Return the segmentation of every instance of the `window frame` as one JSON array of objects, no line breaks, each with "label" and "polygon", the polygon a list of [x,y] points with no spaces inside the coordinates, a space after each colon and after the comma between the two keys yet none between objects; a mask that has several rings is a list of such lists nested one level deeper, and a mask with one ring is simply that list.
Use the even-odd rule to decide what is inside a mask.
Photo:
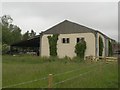
[{"label": "window frame", "polygon": [[62,38],[62,43],[65,44],[69,44],[70,42],[70,38]]}]

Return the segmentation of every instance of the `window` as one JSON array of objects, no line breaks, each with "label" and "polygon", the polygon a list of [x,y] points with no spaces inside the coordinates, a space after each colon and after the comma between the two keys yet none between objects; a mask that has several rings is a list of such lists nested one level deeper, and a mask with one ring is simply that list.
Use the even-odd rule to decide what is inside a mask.
[{"label": "window", "polygon": [[85,40],[84,39],[82,36],[81,38],[77,38],[76,41],[78,44],[81,40]]},{"label": "window", "polygon": [[65,43],[65,38],[63,38],[62,41],[62,43]]},{"label": "window", "polygon": [[68,38],[62,38],[62,43],[69,43],[70,41],[70,39]]},{"label": "window", "polygon": [[67,38],[67,43],[69,43],[69,38]]},{"label": "window", "polygon": [[80,41],[80,38],[77,38],[77,43],[81,42]]}]

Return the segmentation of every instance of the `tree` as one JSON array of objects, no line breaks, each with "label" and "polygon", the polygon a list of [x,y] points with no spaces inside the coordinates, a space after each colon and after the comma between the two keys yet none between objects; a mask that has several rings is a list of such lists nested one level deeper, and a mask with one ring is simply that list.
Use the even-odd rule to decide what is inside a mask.
[{"label": "tree", "polygon": [[[9,31],[9,27],[8,27],[10,23],[12,22],[13,19],[9,15],[4,15],[1,17],[1,25],[2,25],[2,42],[3,42],[3,44],[10,44],[11,41],[11,36],[12,36],[10,31]],[[11,22],[10,21],[11,21]]]},{"label": "tree", "polygon": [[103,41],[100,35],[99,37],[99,56],[102,56],[103,50],[104,45],[103,47]]},{"label": "tree", "polygon": [[3,47],[2,52],[5,53],[9,50],[8,48],[10,44],[20,41],[21,39],[22,34],[21,33],[21,29],[17,26],[13,24],[12,23],[13,20],[10,15],[4,15],[1,17],[1,21],[0,24],[2,27],[2,49]]},{"label": "tree", "polygon": [[2,23],[0,23],[0,43],[2,43]]},{"label": "tree", "polygon": [[24,33],[22,37],[22,40],[26,40],[30,38],[29,35],[29,31],[28,31]]},{"label": "tree", "polygon": [[25,32],[22,37],[22,40],[26,40],[32,38],[34,38],[36,35],[36,31],[35,33],[32,29],[30,33],[28,32],[30,31]]},{"label": "tree", "polygon": [[14,25],[14,27],[12,31],[12,40],[15,40],[11,43],[19,42],[20,41],[22,37],[21,32],[21,30],[18,26]]},{"label": "tree", "polygon": [[12,40],[12,34],[9,30],[8,27],[4,26],[2,26],[2,42],[3,44],[7,44],[10,45]]},{"label": "tree", "polygon": [[8,27],[10,23],[12,23],[13,20],[10,15],[3,15],[1,18],[1,19],[3,26],[4,26]]},{"label": "tree", "polygon": [[1,22],[2,20],[1,24],[2,22],[2,38],[3,44],[8,44],[9,45],[13,43],[17,42],[21,40],[21,35],[22,37],[21,32],[21,30],[18,26],[11,24],[13,20],[9,15],[5,15],[1,17]]},{"label": "tree", "polygon": [[32,38],[36,36],[36,34],[32,29],[30,35],[29,33],[30,37],[31,38]]},{"label": "tree", "polygon": [[75,46],[75,52],[78,57],[83,58],[84,58],[85,54],[86,47],[86,43],[83,38],[82,40],[81,38],[81,42],[78,42]]}]

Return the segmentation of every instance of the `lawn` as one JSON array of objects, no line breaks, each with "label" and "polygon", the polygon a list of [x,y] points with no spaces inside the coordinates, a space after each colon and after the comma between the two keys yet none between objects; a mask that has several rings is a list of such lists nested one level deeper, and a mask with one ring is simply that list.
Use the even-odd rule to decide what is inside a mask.
[{"label": "lawn", "polygon": [[117,88],[118,86],[118,67],[117,62],[110,62],[106,64],[105,62],[101,61],[89,63],[79,60],[73,60],[66,58],[62,59],[54,58],[42,58],[35,56],[3,56],[2,69],[3,70],[2,75],[2,87],[5,88],[47,88],[48,86],[48,76],[49,74],[53,74],[53,78],[52,87],[55,88]]},{"label": "lawn", "polygon": [[0,54],[0,90],[2,87],[2,58]]}]

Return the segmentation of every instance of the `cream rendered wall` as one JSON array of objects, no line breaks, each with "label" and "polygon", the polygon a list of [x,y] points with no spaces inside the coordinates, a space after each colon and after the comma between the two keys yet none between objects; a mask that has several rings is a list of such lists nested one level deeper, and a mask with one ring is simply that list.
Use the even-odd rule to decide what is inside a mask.
[{"label": "cream rendered wall", "polygon": [[[73,58],[75,55],[76,57],[76,53],[73,51],[75,51],[76,39],[77,38],[79,38],[84,37],[87,45],[87,50],[86,48],[85,56],[91,55],[95,56],[95,35],[92,33],[78,33],[74,34],[60,34],[58,38],[57,47],[57,49],[58,57],[62,58],[66,56]],[[49,56],[49,45],[47,36],[52,35],[50,34],[46,34],[42,36],[41,51],[41,56]],[[70,38],[70,43],[62,43],[62,38]]]},{"label": "cream rendered wall", "polygon": [[50,56],[49,51],[49,45],[47,36],[53,35],[51,34],[46,34],[48,35],[43,35],[41,41],[41,48],[40,46],[41,50],[41,56],[45,56],[49,57]]},{"label": "cream rendered wall", "polygon": [[98,48],[97,52],[97,56],[99,56],[99,37],[100,35],[103,41],[103,52],[102,57],[106,56],[105,55],[105,38],[102,34],[98,33],[97,34],[97,40],[98,38],[97,43],[98,43],[97,46],[97,50]]}]

